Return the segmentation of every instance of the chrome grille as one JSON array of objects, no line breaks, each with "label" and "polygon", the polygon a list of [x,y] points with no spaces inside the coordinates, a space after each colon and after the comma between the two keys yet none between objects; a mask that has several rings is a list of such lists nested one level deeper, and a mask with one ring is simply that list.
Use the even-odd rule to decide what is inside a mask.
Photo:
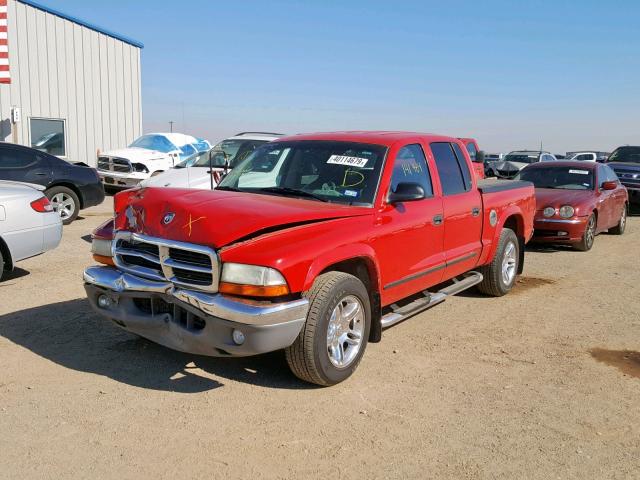
[{"label": "chrome grille", "polygon": [[103,156],[99,156],[98,159],[98,170],[105,171],[120,172],[125,173],[129,173],[133,171],[131,163],[129,160],[123,158]]},{"label": "chrome grille", "polygon": [[505,170],[497,170],[497,172],[500,176],[508,178],[514,177],[518,172],[519,171]]},{"label": "chrome grille", "polygon": [[115,265],[124,271],[150,279],[171,282],[180,287],[213,292],[218,292],[219,262],[216,252],[208,247],[187,243],[157,238],[130,232],[117,232],[113,244],[113,256]]}]

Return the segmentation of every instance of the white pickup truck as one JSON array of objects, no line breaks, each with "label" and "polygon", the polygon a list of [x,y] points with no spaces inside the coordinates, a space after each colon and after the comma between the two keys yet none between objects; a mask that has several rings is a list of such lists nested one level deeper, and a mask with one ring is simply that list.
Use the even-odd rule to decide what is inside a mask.
[{"label": "white pickup truck", "polygon": [[200,151],[208,151],[211,147],[208,141],[180,133],[150,133],[142,136],[137,139],[127,148],[103,152],[98,155],[97,169],[103,183],[106,187],[121,188],[130,188],[136,186],[142,181],[172,168],[185,159],[196,154]]}]

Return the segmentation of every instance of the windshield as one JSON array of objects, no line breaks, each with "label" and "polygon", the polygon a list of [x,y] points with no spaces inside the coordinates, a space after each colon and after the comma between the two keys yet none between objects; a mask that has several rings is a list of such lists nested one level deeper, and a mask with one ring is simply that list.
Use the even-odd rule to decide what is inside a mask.
[{"label": "windshield", "polygon": [[[231,168],[235,167],[239,163],[246,158],[259,146],[269,142],[266,140],[225,140],[215,145],[212,150],[213,160],[213,165],[224,165],[226,160]],[[208,160],[201,164],[199,163],[193,166],[208,166]]]},{"label": "windshield", "polygon": [[209,150],[204,152],[198,152],[189,156],[182,161],[176,165],[176,168],[181,168],[192,167],[196,166],[203,167],[209,166]]},{"label": "windshield", "polygon": [[170,141],[165,137],[161,135],[143,135],[137,139],[131,144],[128,146],[133,147],[146,149],[159,151],[164,153],[168,153],[179,149]]},{"label": "windshield", "polygon": [[626,146],[617,148],[608,158],[608,162],[636,163],[640,163],[640,147],[634,146]]},{"label": "windshield", "polygon": [[569,167],[555,167],[533,168],[529,167],[520,171],[517,177],[520,180],[532,182],[536,188],[568,189],[569,190],[594,190],[594,170],[592,169]]},{"label": "windshield", "polygon": [[506,155],[503,159],[503,161],[506,161],[531,164],[530,163],[537,162],[539,155],[536,151],[531,153],[527,152],[513,152]]},{"label": "windshield", "polygon": [[358,143],[329,141],[295,141],[271,143],[264,145],[251,154],[225,177],[216,188],[251,192],[312,198],[316,200],[356,205],[369,205],[373,203],[387,149],[383,146]]}]

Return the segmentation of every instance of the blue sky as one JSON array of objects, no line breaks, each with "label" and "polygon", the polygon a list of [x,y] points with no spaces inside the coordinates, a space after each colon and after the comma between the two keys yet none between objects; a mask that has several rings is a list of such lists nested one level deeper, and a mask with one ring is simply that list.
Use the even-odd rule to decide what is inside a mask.
[{"label": "blue sky", "polygon": [[287,133],[349,129],[378,129],[411,130],[475,137],[488,152],[542,146],[556,153],[583,148],[610,150],[620,144],[640,142],[640,2],[636,0],[602,1],[459,1],[251,1],[133,1],[39,0],[62,11],[143,42],[143,110],[145,131],[166,130],[171,119],[175,130],[199,135],[214,141],[242,130],[282,131]]}]

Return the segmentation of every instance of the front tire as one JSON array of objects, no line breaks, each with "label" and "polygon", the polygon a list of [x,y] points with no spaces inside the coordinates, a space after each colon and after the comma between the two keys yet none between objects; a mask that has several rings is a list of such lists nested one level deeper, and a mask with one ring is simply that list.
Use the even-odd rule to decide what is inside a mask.
[{"label": "front tire", "polygon": [[480,269],[483,276],[483,280],[478,286],[479,291],[485,294],[498,297],[504,295],[510,291],[514,285],[519,268],[520,252],[520,244],[514,231],[508,228],[504,228],[501,232],[497,249],[492,262]]},{"label": "front tire", "polygon": [[355,276],[341,272],[329,272],[319,276],[309,291],[304,293],[310,304],[306,321],[299,335],[293,344],[285,350],[287,363],[294,374],[299,378],[307,382],[323,386],[330,386],[344,381],[355,371],[366,349],[371,323],[371,309],[368,292],[364,284]]},{"label": "front tire", "polygon": [[619,221],[617,225],[609,230],[609,233],[616,235],[622,235],[626,229],[627,217],[627,204],[625,203],[623,207]]},{"label": "front tire", "polygon": [[593,246],[595,238],[596,230],[596,226],[597,222],[594,213],[589,218],[586,226],[584,234],[583,232],[582,240],[574,245],[574,248],[579,251],[589,251]]},{"label": "front tire", "polygon": [[67,225],[71,223],[78,217],[80,209],[80,202],[78,197],[74,191],[64,186],[55,186],[45,191],[46,196],[48,197],[54,209],[60,217],[64,225]]},{"label": "front tire", "polygon": [[0,251],[0,280],[1,280],[3,276],[5,263],[4,260],[1,249]]}]

